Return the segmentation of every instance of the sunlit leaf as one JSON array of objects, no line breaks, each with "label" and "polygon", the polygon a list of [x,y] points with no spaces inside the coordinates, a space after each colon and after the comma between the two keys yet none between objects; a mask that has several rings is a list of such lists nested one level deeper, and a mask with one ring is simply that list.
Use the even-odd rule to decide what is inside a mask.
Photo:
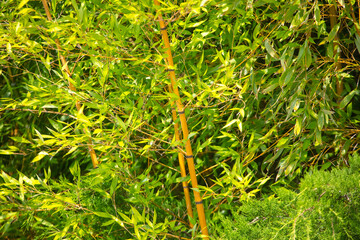
[{"label": "sunlit leaf", "polygon": [[32,161],[32,162],[36,162],[41,160],[42,159],[46,156],[50,154],[46,153],[48,152],[42,151],[39,153],[38,154]]}]

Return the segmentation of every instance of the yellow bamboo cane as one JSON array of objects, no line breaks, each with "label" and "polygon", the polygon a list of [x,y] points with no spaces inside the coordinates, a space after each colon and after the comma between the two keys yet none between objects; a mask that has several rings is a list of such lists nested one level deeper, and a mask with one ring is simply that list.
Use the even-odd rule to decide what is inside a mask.
[{"label": "yellow bamboo cane", "polygon": [[[71,73],[69,69],[65,58],[61,53],[62,49],[60,43],[61,42],[57,39],[55,39],[55,41],[58,53],[59,53],[60,59],[64,69],[69,78],[71,77]],[[97,157],[95,151],[92,146],[92,142],[90,138],[88,148],[89,150],[93,166],[95,169],[98,165],[98,162]],[[47,16],[48,21],[52,21],[52,16],[51,16],[47,2],[47,0],[42,0],[43,5]],[[76,90],[75,86],[69,81],[69,87],[71,91],[75,92]],[[77,110],[80,111],[81,107],[81,105],[79,101],[76,101],[75,105],[76,105]],[[90,131],[85,127],[84,132],[87,133]]]},{"label": "yellow bamboo cane", "polygon": [[[204,236],[204,239],[208,239],[208,235],[209,237],[206,221],[203,202],[201,196],[199,192],[196,174],[195,170],[193,154],[191,144],[188,135],[189,135],[187,123],[185,115],[184,107],[181,101],[180,95],[178,90],[177,85],[173,60],[170,45],[165,23],[160,12],[158,12],[158,16],[159,20],[160,28],[166,51],[167,57],[167,65],[171,82],[171,86],[172,92],[176,94],[177,98],[176,103],[177,109],[180,119],[183,134],[183,138],[186,139],[186,144],[185,146],[186,154],[185,158],[187,159],[188,166],[191,179],[191,182],[194,192],[195,201],[200,223],[201,231]],[[160,6],[160,3],[156,0],[153,1],[156,6]]]},{"label": "yellow bamboo cane", "polygon": [[[192,218],[193,218],[193,213],[190,196],[189,187],[187,181],[183,181],[182,184],[185,197],[186,204],[188,216]],[[172,112],[172,116],[174,124],[175,138],[178,143],[181,140],[179,130],[179,125],[177,121],[176,108],[175,110],[173,102],[171,102]],[[178,156],[181,175],[184,179],[187,175],[186,172],[184,156],[178,149]],[[169,91],[172,92],[171,87],[170,85],[169,87]],[[190,226],[193,227],[192,223],[189,221]]]}]

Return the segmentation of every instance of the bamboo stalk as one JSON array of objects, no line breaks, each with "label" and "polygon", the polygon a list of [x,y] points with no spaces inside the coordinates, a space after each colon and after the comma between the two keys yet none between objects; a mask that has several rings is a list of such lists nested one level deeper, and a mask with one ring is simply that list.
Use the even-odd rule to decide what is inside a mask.
[{"label": "bamboo stalk", "polygon": [[[68,67],[68,65],[65,58],[61,53],[62,50],[59,39],[55,39],[56,46],[58,51],[61,62],[66,73],[69,78],[71,77],[71,73]],[[90,138],[89,141],[89,145],[88,147],[90,154],[93,166],[95,169],[98,165],[98,162],[97,157],[95,151],[92,146],[92,142]],[[43,5],[47,16],[48,21],[52,21],[52,19],[47,2],[47,0],[42,0]],[[71,91],[75,92],[76,90],[75,86],[69,81],[69,87]],[[78,111],[80,111],[81,107],[81,103],[77,100],[75,104]],[[86,126],[83,130],[85,134],[90,132]]]},{"label": "bamboo stalk", "polygon": [[[165,47],[167,56],[167,61],[166,61],[171,82],[171,86],[169,87],[173,90],[171,92],[175,93],[177,97],[176,104],[177,109],[180,119],[183,134],[183,138],[186,139],[186,144],[185,146],[186,154],[185,158],[187,159],[188,166],[191,179],[191,182],[194,194],[196,206],[199,218],[200,223],[201,231],[204,237],[204,239],[208,239],[209,234],[208,232],[202,198],[199,192],[197,179],[195,170],[193,154],[191,145],[190,141],[188,137],[188,127],[183,104],[182,104],[180,96],[177,85],[174,66],[170,45],[165,23],[160,12],[158,12],[158,16],[160,25],[161,32]],[[160,3],[156,0],[153,1],[156,6],[160,6]]]},{"label": "bamboo stalk", "polygon": [[[186,204],[188,216],[192,218],[193,218],[193,212],[191,203],[189,187],[187,181],[183,181],[182,184],[185,197]],[[175,110],[173,102],[171,102],[172,112],[172,116],[174,124],[175,138],[178,143],[181,140],[179,132],[179,125],[177,121],[176,108]],[[178,149],[178,156],[181,175],[184,179],[187,175],[186,172],[184,156]],[[192,228],[193,226],[189,218],[189,223]],[[169,91],[172,92],[171,87],[170,85],[169,87]]]}]

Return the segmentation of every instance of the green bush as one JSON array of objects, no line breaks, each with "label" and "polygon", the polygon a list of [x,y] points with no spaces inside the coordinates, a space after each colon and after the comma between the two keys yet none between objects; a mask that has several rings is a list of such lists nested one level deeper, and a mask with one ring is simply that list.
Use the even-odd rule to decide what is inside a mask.
[{"label": "green bush", "polygon": [[[82,175],[78,164],[75,162],[70,169],[74,179],[67,179],[62,177],[58,180],[51,179],[51,171],[45,171],[45,178],[30,178],[19,172],[19,180],[2,171],[0,177],[0,239],[121,239],[146,239],[151,238],[156,239],[168,238],[178,234],[192,236],[185,232],[184,221],[176,216],[171,216],[168,209],[172,208],[175,211],[179,211],[185,206],[174,199],[167,199],[157,193],[162,185],[156,179],[151,186],[145,186],[149,180],[148,171],[135,177],[127,173],[123,165],[103,164],[89,173]],[[172,202],[177,202],[178,208],[168,205]]]},{"label": "green bush", "polygon": [[[191,220],[195,227],[187,223],[185,203],[181,182],[190,180],[180,175],[177,148],[184,149],[184,141],[176,141],[170,101],[177,99],[168,89],[169,81],[158,17],[159,11],[163,15],[171,43],[179,89],[189,128],[200,192],[203,197],[207,221],[216,227],[218,209],[228,211],[236,201],[243,203],[261,193],[268,192],[269,181],[296,183],[314,162],[325,167],[343,165],[349,155],[356,151],[360,141],[358,132],[360,121],[358,80],[360,73],[359,68],[360,38],[357,19],[358,5],[353,1],[288,1],[180,0],[162,1],[159,8],[150,0],[127,1],[83,0],[48,0],[53,21],[48,20],[42,1],[16,0],[2,0],[0,6],[0,238],[19,239],[66,238],[70,239],[111,238],[163,239],[198,236],[201,232],[195,216]],[[296,207],[303,195],[276,188],[277,199],[250,202],[247,208],[250,221],[259,231],[252,230],[247,237],[260,238],[265,234],[280,233],[288,237],[294,231],[283,220],[293,221],[296,230],[307,224],[310,210],[301,215]],[[93,170],[88,147],[93,148],[101,165]],[[271,227],[265,232],[259,223],[266,223]],[[337,14],[328,14],[332,6],[337,9]],[[261,206],[258,213],[253,213],[256,204]],[[266,213],[265,219],[255,218],[261,213]],[[68,76],[65,65],[72,71]],[[66,60],[66,64],[61,61],[61,54]],[[321,201],[329,194],[325,191]],[[76,91],[68,86],[73,83]],[[83,105],[79,110],[76,103]],[[247,211],[243,205],[242,214]]]},{"label": "green bush", "polygon": [[273,188],[277,197],[271,196],[262,200],[251,200],[238,208],[240,209],[233,209],[231,217],[222,217],[221,227],[217,229],[221,239],[336,239],[360,239],[360,215],[358,214],[360,193],[360,156],[354,155],[350,160],[350,168],[334,169],[332,171],[314,170],[310,172],[301,180],[299,192],[288,190],[282,187]]}]

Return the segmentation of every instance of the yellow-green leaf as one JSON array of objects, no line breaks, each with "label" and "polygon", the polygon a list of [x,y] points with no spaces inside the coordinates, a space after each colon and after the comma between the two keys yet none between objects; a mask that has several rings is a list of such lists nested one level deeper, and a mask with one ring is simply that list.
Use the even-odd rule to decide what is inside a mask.
[{"label": "yellow-green leaf", "polygon": [[301,131],[301,123],[299,119],[296,119],[296,123],[294,129],[294,133],[295,135],[299,135]]},{"label": "yellow-green leaf", "polygon": [[50,154],[46,153],[48,152],[42,151],[32,160],[32,162],[36,162],[39,161],[46,156]]},{"label": "yellow-green leaf", "polygon": [[25,4],[28,4],[26,3],[30,0],[22,0],[18,6],[18,9],[22,8]]}]

